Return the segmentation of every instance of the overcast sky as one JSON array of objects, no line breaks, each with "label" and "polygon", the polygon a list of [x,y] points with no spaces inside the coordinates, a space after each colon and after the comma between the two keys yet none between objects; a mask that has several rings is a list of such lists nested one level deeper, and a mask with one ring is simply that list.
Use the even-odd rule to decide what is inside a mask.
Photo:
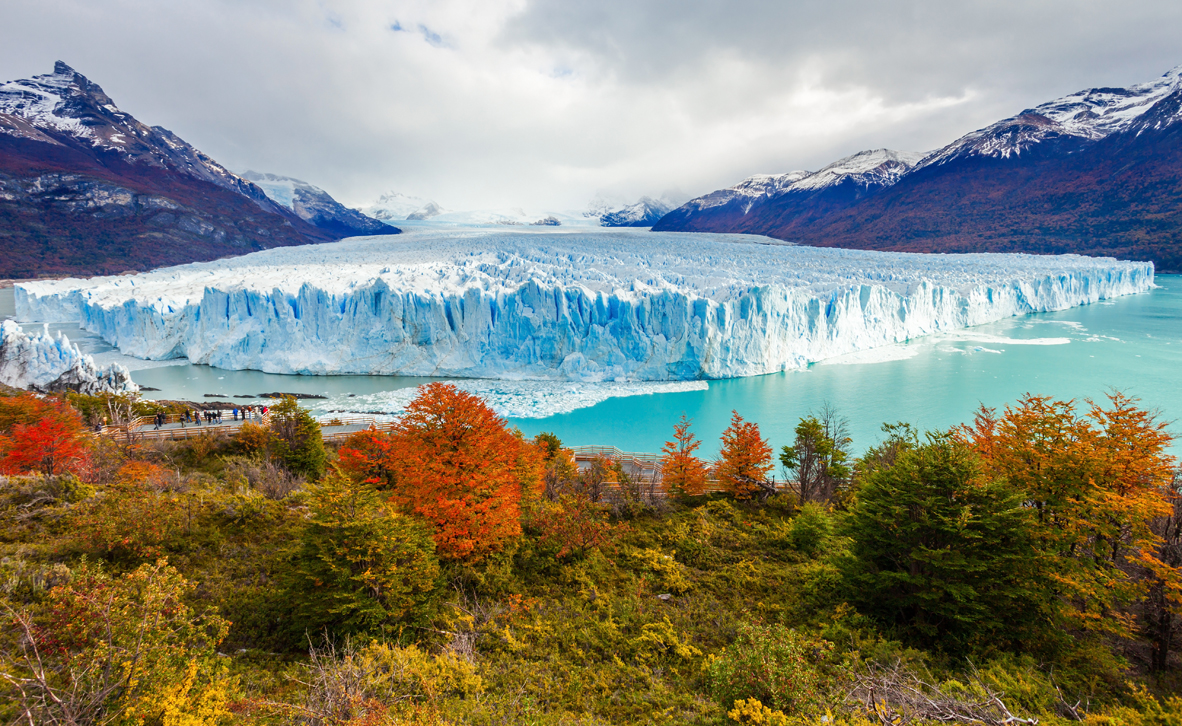
[{"label": "overcast sky", "polygon": [[390,190],[433,199],[451,210],[506,207],[581,209],[599,191],[631,198],[675,188],[695,197],[753,174],[815,168],[865,148],[928,150],[1027,107],[1085,88],[1143,83],[1182,63],[1182,2],[1061,0],[919,1],[857,0],[696,2],[691,0],[496,0],[400,2],[369,0],[0,0],[0,77],[10,80],[48,72],[59,58],[101,85],[121,108],[146,123],[169,128],[228,167],[286,174],[320,185],[346,204],[359,206]]}]

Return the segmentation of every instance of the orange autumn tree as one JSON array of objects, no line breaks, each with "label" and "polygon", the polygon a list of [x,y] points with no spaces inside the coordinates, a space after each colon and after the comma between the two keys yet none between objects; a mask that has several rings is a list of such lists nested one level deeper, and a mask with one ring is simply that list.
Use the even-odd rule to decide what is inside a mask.
[{"label": "orange autumn tree", "polygon": [[674,427],[674,440],[665,442],[660,463],[663,483],[669,490],[697,497],[705,492],[708,471],[704,462],[696,456],[695,452],[701,444],[690,430],[691,422],[684,413],[678,423]]},{"label": "orange autumn tree", "polygon": [[979,452],[987,476],[1004,479],[1023,496],[1026,506],[1034,510],[1034,542],[1046,581],[1047,601],[1067,623],[1086,630],[1126,634],[1132,629],[1131,618],[1113,609],[1138,598],[1145,585],[1129,573],[1136,565],[1165,576],[1167,567],[1156,557],[1158,538],[1151,529],[1151,521],[1170,512],[1167,496],[1175,462],[1167,452],[1171,437],[1153,415],[1136,407],[1136,401],[1118,393],[1109,396],[1109,409],[1090,402],[1086,413],[1080,416],[1073,401],[1056,401],[1046,396],[1027,395],[1000,414],[982,406],[972,426],[963,427],[958,434]]},{"label": "orange autumn tree", "polygon": [[433,383],[420,387],[418,396],[407,406],[407,412],[389,435],[371,431],[354,437],[340,453],[345,468],[382,488],[401,510],[418,516],[432,525],[438,554],[443,558],[474,561],[500,549],[507,540],[521,535],[520,506],[523,496],[536,496],[541,485],[542,457],[535,447],[510,431],[505,422],[478,397],[449,384]]},{"label": "orange autumn tree", "polygon": [[736,411],[732,411],[731,425],[722,433],[720,457],[715,468],[716,476],[726,491],[737,499],[749,499],[756,495],[767,496],[770,492],[766,484],[767,475],[773,468],[772,451],[766,440],[762,438],[758,425],[752,422],[745,422]]},{"label": "orange autumn tree", "polygon": [[19,396],[0,398],[0,474],[18,474],[34,472],[49,475],[82,472],[89,461],[91,442],[79,414],[63,400],[40,398],[31,394],[23,394]]}]

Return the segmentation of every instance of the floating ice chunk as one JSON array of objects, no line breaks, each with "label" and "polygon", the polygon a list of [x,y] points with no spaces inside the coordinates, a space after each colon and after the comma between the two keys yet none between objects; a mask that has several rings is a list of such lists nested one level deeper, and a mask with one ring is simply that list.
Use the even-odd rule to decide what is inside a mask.
[{"label": "floating ice chunk", "polygon": [[[704,381],[666,382],[631,382],[575,383],[552,381],[522,381],[467,380],[454,382],[461,389],[479,396],[499,415],[510,418],[545,418],[596,405],[610,398],[706,390],[708,384]],[[304,401],[313,413],[324,420],[329,420],[336,414],[366,414],[392,417],[404,412],[407,405],[417,394],[417,387],[367,394],[333,396],[326,400]]]}]

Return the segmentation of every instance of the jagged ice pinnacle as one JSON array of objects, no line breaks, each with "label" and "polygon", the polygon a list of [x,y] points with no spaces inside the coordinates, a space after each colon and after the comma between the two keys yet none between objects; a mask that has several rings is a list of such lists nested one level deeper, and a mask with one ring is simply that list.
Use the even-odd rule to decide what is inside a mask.
[{"label": "jagged ice pinnacle", "polygon": [[73,390],[90,395],[101,393],[129,393],[139,390],[125,367],[114,363],[100,368],[89,355],[85,355],[61,333],[53,337],[47,330],[31,335],[24,332],[17,323],[11,320],[5,320],[0,323],[0,383],[19,388],[31,388],[41,391]]}]

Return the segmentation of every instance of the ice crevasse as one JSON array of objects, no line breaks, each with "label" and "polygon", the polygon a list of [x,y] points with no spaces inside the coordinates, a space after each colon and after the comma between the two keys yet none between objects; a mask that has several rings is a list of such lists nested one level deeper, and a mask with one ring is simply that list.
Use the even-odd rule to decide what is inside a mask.
[{"label": "ice crevasse", "polygon": [[287,248],[126,276],[21,283],[16,290],[17,317],[27,321],[78,322],[129,355],[150,359],[184,358],[222,368],[308,374],[386,374],[538,380],[684,380],[751,376],[802,366],[826,358],[1027,313],[1058,310],[1152,288],[1153,264],[1100,258],[1006,254],[932,255],[870,252],[790,246],[757,236],[666,233],[628,230],[553,232],[452,229]]}]

